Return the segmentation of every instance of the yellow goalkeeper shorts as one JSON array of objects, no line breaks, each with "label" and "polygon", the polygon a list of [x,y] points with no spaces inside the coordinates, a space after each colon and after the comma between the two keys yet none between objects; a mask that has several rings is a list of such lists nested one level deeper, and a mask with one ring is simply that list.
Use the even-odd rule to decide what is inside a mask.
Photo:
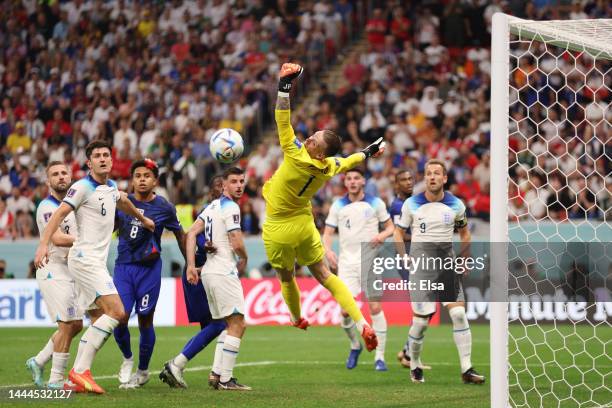
[{"label": "yellow goalkeeper shorts", "polygon": [[293,270],[296,262],[300,265],[305,266],[309,266],[322,260],[325,254],[321,240],[320,234],[316,228],[313,217],[309,214],[296,216],[280,220],[272,220],[266,219],[263,226],[263,232],[262,236],[267,256],[272,267],[276,269],[280,268],[288,270]]}]

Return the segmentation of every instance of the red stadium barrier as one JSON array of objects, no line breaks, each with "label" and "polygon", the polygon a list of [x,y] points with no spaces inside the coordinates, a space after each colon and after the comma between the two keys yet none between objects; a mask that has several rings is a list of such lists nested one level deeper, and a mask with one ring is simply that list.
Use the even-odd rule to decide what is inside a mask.
[{"label": "red stadium barrier", "polygon": [[[290,323],[289,313],[281,294],[280,285],[278,279],[241,279],[245,297],[245,315],[247,323],[251,325],[282,325]],[[297,281],[301,291],[302,308],[303,314],[313,325],[340,325],[340,307],[325,288],[312,278],[298,278]],[[389,325],[407,325],[411,323],[412,312],[408,302],[387,302],[382,304]],[[176,279],[176,325],[189,325],[185,306],[182,285],[180,279]],[[358,301],[365,316],[369,320],[368,307],[364,302]],[[435,325],[439,324],[440,316],[439,309],[432,319],[431,324]]]}]

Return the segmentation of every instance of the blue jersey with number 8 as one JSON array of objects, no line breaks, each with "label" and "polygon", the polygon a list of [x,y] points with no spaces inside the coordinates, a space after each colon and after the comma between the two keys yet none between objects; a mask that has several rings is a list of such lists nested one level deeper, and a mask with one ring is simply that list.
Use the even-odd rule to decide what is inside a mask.
[{"label": "blue jersey with number 8", "polygon": [[175,206],[162,197],[156,195],[153,200],[146,202],[137,201],[131,193],[128,197],[141,213],[155,222],[155,232],[147,231],[138,220],[120,211],[117,211],[116,220],[116,225],[119,232],[118,255],[116,262],[117,264],[138,263],[156,258],[161,251],[161,238],[164,228],[172,231],[176,231],[182,228],[177,218]]}]

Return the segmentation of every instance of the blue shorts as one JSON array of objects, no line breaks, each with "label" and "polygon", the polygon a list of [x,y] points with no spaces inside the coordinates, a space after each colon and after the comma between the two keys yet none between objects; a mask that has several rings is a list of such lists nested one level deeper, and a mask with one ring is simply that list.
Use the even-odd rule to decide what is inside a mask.
[{"label": "blue shorts", "polygon": [[159,296],[161,284],[161,274],[162,262],[160,258],[149,264],[116,264],[113,277],[114,283],[125,308],[126,313],[131,314],[133,307],[138,315],[147,315],[154,312]]},{"label": "blue shorts", "polygon": [[205,290],[201,280],[201,278],[196,285],[190,284],[187,280],[185,270],[182,275],[182,280],[185,302],[189,323],[207,323],[213,320],[209,307]]}]

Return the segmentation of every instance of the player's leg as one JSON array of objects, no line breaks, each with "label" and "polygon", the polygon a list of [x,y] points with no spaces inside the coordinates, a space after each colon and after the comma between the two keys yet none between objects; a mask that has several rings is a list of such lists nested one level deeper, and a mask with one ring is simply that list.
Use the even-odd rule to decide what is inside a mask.
[{"label": "player's leg", "polygon": [[312,275],[327,289],[328,289],[341,308],[346,311],[351,318],[355,323],[357,328],[365,342],[367,350],[371,351],[376,348],[378,343],[376,335],[374,331],[367,322],[363,316],[349,289],[337,276],[332,274],[327,266],[323,261],[321,256],[319,260],[313,263],[308,265]]},{"label": "player's leg", "polygon": [[295,326],[303,329],[307,329],[308,323],[301,315],[301,297],[300,290],[294,275],[294,268],[296,255],[293,243],[287,241],[299,236],[299,228],[296,230],[294,223],[289,222],[281,225],[268,223],[264,224],[263,232],[262,236],[267,257],[271,265],[275,270],[281,283],[281,292],[284,300],[288,307],[291,317],[291,321]]},{"label": "player's leg", "polygon": [[54,340],[58,332],[59,331],[55,331],[48,340],[44,347],[38,352],[36,356],[29,358],[26,362],[26,369],[30,372],[32,379],[36,386],[40,387],[44,387],[44,368],[48,362],[52,359],[54,346]]},{"label": "player's leg", "polygon": [[156,337],[153,323],[155,310],[161,287],[161,272],[162,262],[160,257],[152,265],[142,266],[135,266],[132,275],[136,292],[136,312],[138,316],[138,323],[140,336],[139,341],[139,356],[138,369],[134,375],[129,378],[129,384],[130,388],[142,386],[149,380],[149,363],[153,353]]},{"label": "player's leg", "polygon": [[465,302],[459,301],[460,302],[444,303],[448,309],[449,315],[453,324],[453,338],[457,348],[459,356],[463,383],[468,383],[481,384],[485,382],[485,377],[477,373],[473,368],[471,360],[472,338],[469,323],[465,311]]},{"label": "player's leg", "polygon": [[249,390],[252,388],[238,383],[236,378],[233,377],[233,371],[239,352],[241,342],[246,326],[243,314],[237,313],[226,318],[227,328],[227,333],[225,337],[222,351],[223,355],[221,363],[221,370],[218,389],[223,390]]},{"label": "player's leg", "polygon": [[82,386],[87,392],[104,393],[103,389],[95,383],[90,371],[91,365],[97,352],[103,345],[116,327],[121,323],[126,324],[128,317],[125,311],[112,279],[108,273],[105,265],[100,265],[92,261],[69,257],[68,265],[77,285],[77,289],[81,294],[81,301],[86,305],[94,303],[101,309],[103,314],[84,332],[79,344],[79,351],[72,370],[69,375],[70,380],[76,384]]},{"label": "player's leg", "polygon": [[57,334],[54,339],[54,348],[52,360],[52,365],[48,384],[48,388],[64,389],[65,372],[70,356],[69,351],[72,340],[82,329],[83,325],[82,320],[73,320],[69,321],[58,321],[58,329]]},{"label": "player's leg", "polygon": [[[116,264],[114,272],[113,280],[121,299],[124,308],[128,314],[131,313],[136,301],[137,296],[136,287],[133,274],[136,268],[127,264]],[[114,329],[113,334],[119,348],[123,356],[123,360],[118,373],[119,387],[124,389],[129,384],[131,377],[134,363],[133,354],[131,348],[131,337],[127,323],[121,324]]]},{"label": "player's leg", "polygon": [[412,304],[414,315],[413,313],[412,324],[409,330],[410,345],[409,349],[411,376],[412,381],[416,383],[420,383],[424,382],[424,378],[421,363],[421,355],[423,347],[424,339],[431,315],[435,312],[435,303],[431,302],[423,302],[418,304],[414,303]]},{"label": "player's leg", "polygon": [[332,274],[327,264],[323,261],[325,253],[321,241],[320,234],[311,220],[303,229],[300,243],[296,249],[296,254],[297,260],[300,265],[307,265],[311,273],[332,295],[344,311],[346,311],[355,323],[365,342],[367,350],[371,351],[375,349],[377,345],[377,340],[375,332],[366,321],[350,291],[340,278]]},{"label": "player's leg", "polygon": [[[342,310],[341,313],[342,319],[340,325],[350,341],[350,348],[348,357],[346,361],[346,369],[352,369],[357,366],[359,357],[363,349],[359,339],[359,335],[356,328],[356,324],[346,311]],[[355,298],[361,292],[359,272],[355,268],[345,264],[341,263],[338,266],[338,276],[347,286]]]},{"label": "player's leg", "polygon": [[372,325],[378,339],[378,344],[376,348],[375,359],[375,371],[387,371],[387,367],[385,361],[385,351],[387,332],[387,323],[385,315],[380,302],[370,301],[369,306],[370,313],[372,320]]}]

